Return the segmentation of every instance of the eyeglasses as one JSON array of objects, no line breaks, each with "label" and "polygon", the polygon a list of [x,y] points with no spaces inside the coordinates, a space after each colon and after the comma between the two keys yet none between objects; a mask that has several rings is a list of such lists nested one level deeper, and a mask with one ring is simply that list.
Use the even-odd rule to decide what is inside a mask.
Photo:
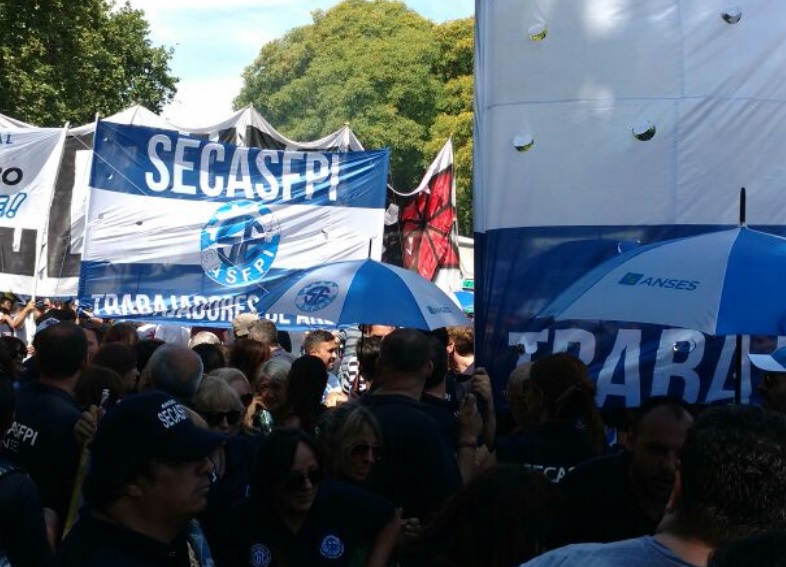
[{"label": "eyeglasses", "polygon": [[240,399],[244,407],[249,407],[253,401],[254,397],[254,393],[248,393],[240,395]]},{"label": "eyeglasses", "polygon": [[224,412],[200,412],[200,414],[206,421],[209,427],[216,427],[220,425],[225,418],[228,425],[232,426],[238,423],[241,416],[241,412],[237,410],[231,410]]},{"label": "eyeglasses", "polygon": [[319,468],[314,468],[305,473],[299,472],[291,472],[284,481],[284,486],[286,490],[293,491],[304,489],[307,480],[312,485],[317,485],[324,479],[324,472]]},{"label": "eyeglasses", "polygon": [[373,460],[378,461],[381,459],[381,447],[378,445],[372,445],[364,443],[360,443],[349,446],[349,451],[351,456],[357,458],[365,457],[370,453],[372,456]]}]

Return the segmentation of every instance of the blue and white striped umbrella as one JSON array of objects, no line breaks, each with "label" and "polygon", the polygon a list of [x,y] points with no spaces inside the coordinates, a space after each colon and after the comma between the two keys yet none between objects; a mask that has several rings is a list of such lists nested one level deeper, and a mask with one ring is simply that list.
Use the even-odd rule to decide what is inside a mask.
[{"label": "blue and white striped umbrella", "polygon": [[382,324],[423,329],[435,329],[440,327],[472,324],[455,302],[438,287],[415,272],[367,259],[335,263],[300,271],[288,277],[267,294],[260,299],[256,306],[258,313],[284,313],[288,315],[312,317],[332,321],[339,326],[363,324]]},{"label": "blue and white striped umbrella", "polygon": [[552,317],[559,320],[591,320],[645,323],[694,329],[711,335],[786,335],[786,238],[742,227],[733,229],[651,244],[624,253],[601,264],[574,283],[539,313],[537,317]]}]

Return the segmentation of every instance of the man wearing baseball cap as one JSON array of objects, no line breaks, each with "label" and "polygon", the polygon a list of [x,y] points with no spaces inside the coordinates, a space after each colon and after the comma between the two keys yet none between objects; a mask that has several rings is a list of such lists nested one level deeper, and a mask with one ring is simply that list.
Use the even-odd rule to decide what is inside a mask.
[{"label": "man wearing baseball cap", "polygon": [[765,408],[786,414],[786,347],[782,347],[769,354],[749,354],[749,359],[752,365],[764,372],[763,377],[757,388],[762,399],[762,404]]},{"label": "man wearing baseball cap", "polygon": [[111,565],[117,567],[166,565],[176,567],[199,565],[199,552],[189,541],[189,523],[204,508],[214,469],[211,456],[225,441],[224,436],[196,426],[183,406],[163,392],[152,390],[129,397],[111,409],[101,421],[90,447],[91,467],[84,484],[84,497],[87,505],[73,529],[65,539],[58,555],[58,565],[65,567],[94,567]]}]

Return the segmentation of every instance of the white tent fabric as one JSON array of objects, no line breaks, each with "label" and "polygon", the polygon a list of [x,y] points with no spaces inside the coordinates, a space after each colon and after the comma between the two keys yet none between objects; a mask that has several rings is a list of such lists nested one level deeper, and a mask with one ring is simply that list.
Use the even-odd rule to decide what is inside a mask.
[{"label": "white tent fabric", "polygon": [[253,106],[249,105],[234,114],[223,122],[202,128],[177,129],[197,136],[202,135],[218,141],[253,147],[263,147],[271,149],[309,151],[307,150],[360,151],[364,149],[348,125],[320,139],[309,142],[300,142],[289,139],[276,130]]},{"label": "white tent fabric", "polygon": [[7,116],[3,114],[0,114],[0,128],[29,128],[34,127],[33,125],[23,122]]}]

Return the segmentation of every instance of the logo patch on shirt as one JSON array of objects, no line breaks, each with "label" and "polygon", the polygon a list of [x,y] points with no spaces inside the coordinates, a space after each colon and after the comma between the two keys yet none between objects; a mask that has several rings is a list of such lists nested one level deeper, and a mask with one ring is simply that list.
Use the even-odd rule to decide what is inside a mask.
[{"label": "logo patch on shirt", "polygon": [[344,553],[344,544],[336,535],[327,535],[322,541],[320,548],[320,552],[322,556],[328,559],[339,559]]},{"label": "logo patch on shirt", "polygon": [[251,547],[250,554],[250,563],[251,567],[269,567],[272,561],[272,554],[267,546],[260,544],[255,544]]}]

